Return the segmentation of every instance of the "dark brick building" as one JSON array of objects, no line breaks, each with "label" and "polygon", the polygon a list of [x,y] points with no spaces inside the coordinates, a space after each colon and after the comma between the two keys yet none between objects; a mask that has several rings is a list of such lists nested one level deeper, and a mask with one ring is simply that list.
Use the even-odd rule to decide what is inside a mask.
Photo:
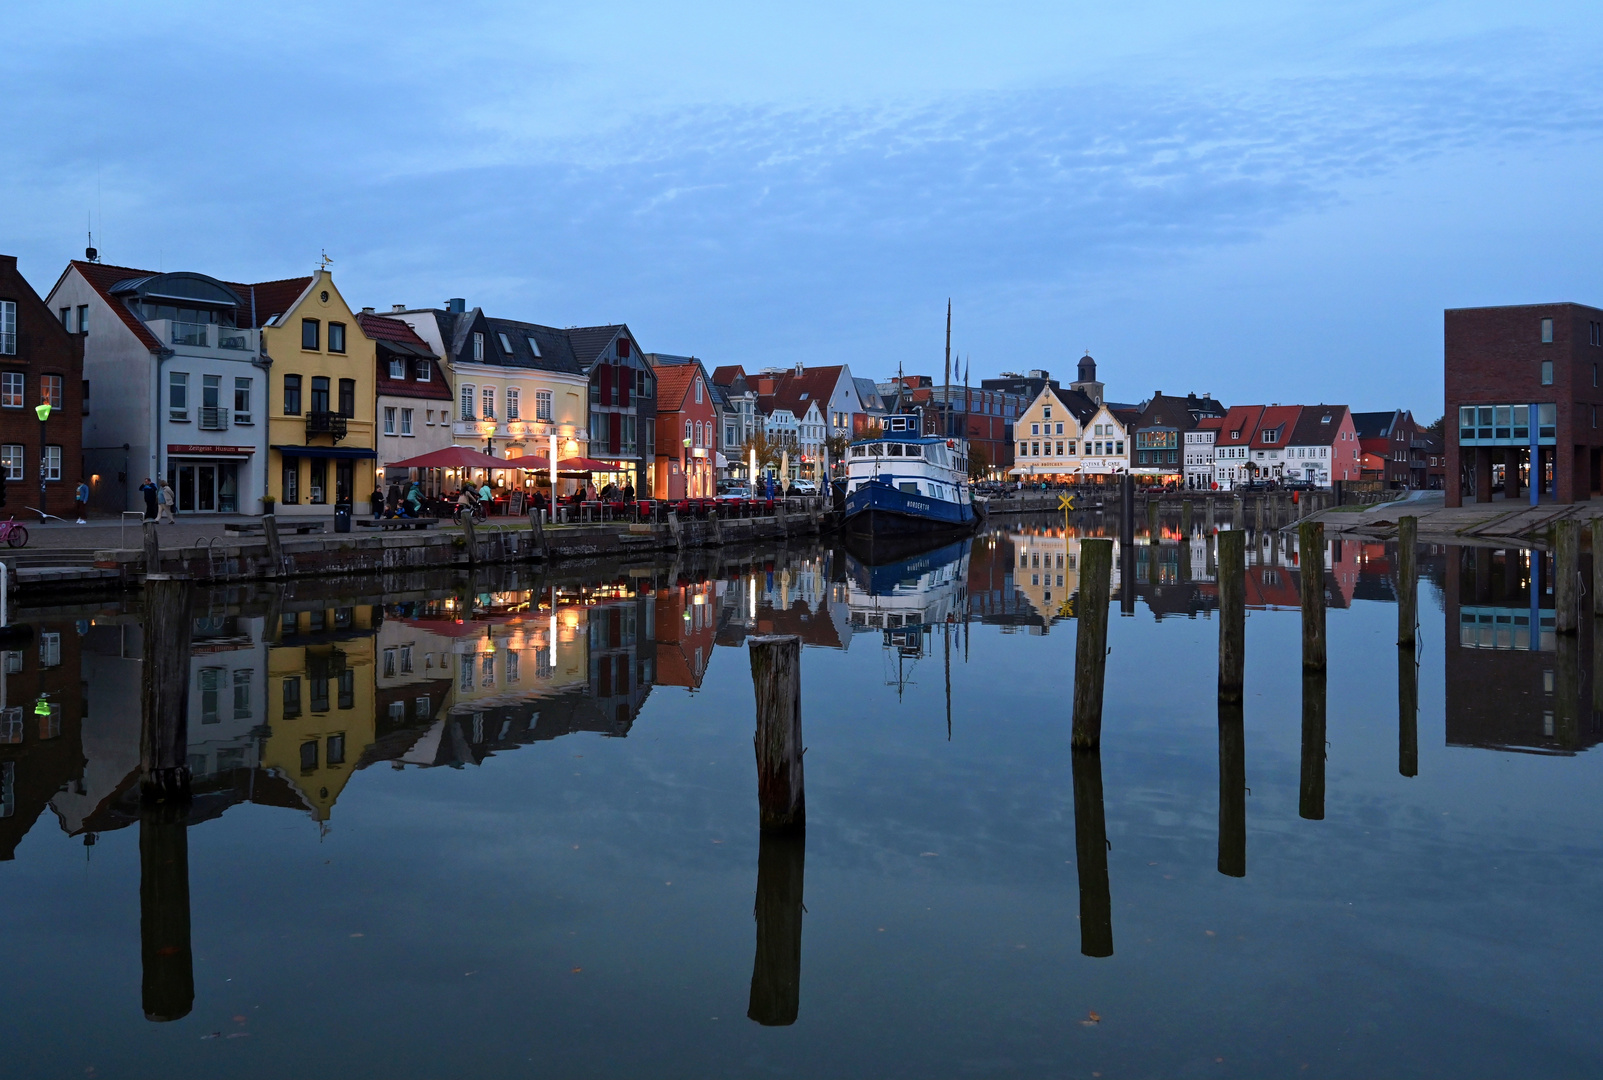
[{"label": "dark brick building", "polygon": [[[33,505],[65,517],[71,509],[74,491],[83,471],[82,433],[85,399],[83,377],[83,337],[88,332],[86,308],[65,309],[57,316],[18,271],[16,256],[0,255],[0,469],[4,469],[8,491],[6,510],[9,514]],[[34,410],[47,401],[54,407],[50,419],[41,425]],[[41,465],[46,489],[40,493]]]},{"label": "dark brick building", "polygon": [[1497,487],[1502,498],[1521,498],[1532,483],[1543,497],[1562,503],[1586,500],[1599,489],[1603,462],[1603,429],[1598,428],[1598,409],[1603,403],[1603,310],[1574,303],[1446,310],[1444,318],[1446,505],[1490,501]]}]

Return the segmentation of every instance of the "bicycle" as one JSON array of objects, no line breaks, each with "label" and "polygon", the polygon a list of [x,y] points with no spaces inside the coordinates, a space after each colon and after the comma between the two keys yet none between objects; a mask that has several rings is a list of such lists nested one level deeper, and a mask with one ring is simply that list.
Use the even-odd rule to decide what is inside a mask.
[{"label": "bicycle", "polygon": [[[487,515],[482,506],[476,505],[471,508],[471,518],[474,524],[484,524],[487,520]],[[452,512],[452,522],[460,526],[463,520],[464,512],[467,508],[458,504]]]},{"label": "bicycle", "polygon": [[14,548],[21,548],[27,545],[28,539],[27,527],[15,522],[14,516],[0,523],[0,541]]}]

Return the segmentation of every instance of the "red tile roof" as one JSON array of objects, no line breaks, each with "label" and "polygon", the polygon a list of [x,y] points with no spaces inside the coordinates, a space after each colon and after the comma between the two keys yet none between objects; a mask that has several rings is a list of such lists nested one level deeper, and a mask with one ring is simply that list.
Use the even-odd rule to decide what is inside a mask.
[{"label": "red tile roof", "polygon": [[432,354],[432,350],[424,340],[419,337],[410,325],[398,319],[393,319],[363,312],[356,315],[356,319],[364,332],[370,339],[400,342],[426,351]]},{"label": "red tile roof", "polygon": [[658,413],[677,412],[683,408],[686,396],[694,380],[701,372],[698,364],[665,364],[654,367],[657,384]]},{"label": "red tile roof", "polygon": [[94,288],[147,349],[155,352],[164,347],[141,321],[130,311],[124,303],[111,295],[110,288],[118,282],[136,277],[149,276],[157,272],[72,259],[69,265]]},{"label": "red tile roof", "polygon": [[737,377],[745,378],[745,373],[741,365],[723,365],[714,369],[710,377],[713,383],[720,386],[728,386],[732,384]]},{"label": "red tile roof", "polygon": [[[1301,406],[1270,406],[1263,409],[1258,421],[1251,445],[1254,449],[1277,449],[1289,444],[1291,434],[1296,425],[1301,410]],[[1273,442],[1266,441],[1265,436],[1272,432],[1276,436]]]},{"label": "red tile roof", "polygon": [[[159,271],[72,260],[68,267],[76,270],[102,297],[141,342],[153,352],[164,347],[123,301],[113,296],[110,289],[119,282],[135,278],[158,275]],[[286,312],[313,281],[310,276],[250,284],[223,282],[238,293],[245,305],[235,316],[240,326],[249,327],[253,298],[258,325],[265,323],[268,318]]]}]

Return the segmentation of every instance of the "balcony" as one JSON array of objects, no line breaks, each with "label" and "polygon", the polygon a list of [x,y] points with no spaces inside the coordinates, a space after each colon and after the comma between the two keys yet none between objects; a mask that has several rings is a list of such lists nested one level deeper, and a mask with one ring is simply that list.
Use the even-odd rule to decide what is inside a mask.
[{"label": "balcony", "polygon": [[200,430],[213,431],[223,431],[228,429],[230,410],[222,407],[214,406],[203,406],[198,409]]},{"label": "balcony", "polygon": [[190,352],[201,351],[228,354],[229,358],[247,358],[239,354],[252,354],[257,351],[259,331],[215,324],[159,319],[149,321],[146,325],[159,341]]},{"label": "balcony", "polygon": [[329,435],[336,444],[347,435],[347,417],[338,413],[323,411],[313,411],[306,414],[306,435],[308,439],[316,435]]}]

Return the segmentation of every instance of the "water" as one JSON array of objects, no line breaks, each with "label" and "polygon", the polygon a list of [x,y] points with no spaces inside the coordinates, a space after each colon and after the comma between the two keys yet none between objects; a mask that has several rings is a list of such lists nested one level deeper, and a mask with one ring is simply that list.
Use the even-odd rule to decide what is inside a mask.
[{"label": "water", "polygon": [[[198,794],[187,827],[138,810],[138,617],[114,604],[24,612],[35,634],[7,655],[3,724],[0,892],[0,1040],[9,1076],[676,1076],[1577,1075],[1595,1068],[1603,1042],[1592,1015],[1603,948],[1593,638],[1555,640],[1542,565],[1533,650],[1528,553],[1423,547],[1416,747],[1398,721],[1410,674],[1396,650],[1391,551],[1382,545],[1332,545],[1324,752],[1308,739],[1291,550],[1255,545],[1239,779],[1227,716],[1223,816],[1213,588],[1206,545],[1170,534],[1153,566],[1140,543],[1118,563],[1102,750],[1092,772],[1069,751],[1075,537],[1048,519],[1006,522],[970,543],[871,571],[828,547],[711,552],[674,564],[575,566],[540,575],[403,580],[302,583],[270,609],[268,594],[204,596],[192,665],[191,754]],[[804,846],[758,842],[746,634],[802,634],[808,825]],[[1099,891],[1089,795],[1101,779],[1107,892]]]}]

